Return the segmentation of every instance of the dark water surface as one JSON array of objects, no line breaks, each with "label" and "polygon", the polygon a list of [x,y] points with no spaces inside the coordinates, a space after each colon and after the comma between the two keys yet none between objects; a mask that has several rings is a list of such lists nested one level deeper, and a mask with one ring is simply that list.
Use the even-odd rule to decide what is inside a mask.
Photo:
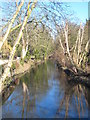
[{"label": "dark water surface", "polygon": [[79,118],[88,118],[90,102],[87,100],[89,99],[88,92],[89,92],[88,89],[83,86],[79,85],[72,85],[67,83],[67,77],[63,71],[58,69],[54,61],[48,61],[40,65],[36,66],[37,67],[30,70],[30,71],[21,77],[19,82],[18,84],[12,92],[8,99],[6,99],[2,106],[2,117],[5,118],[62,118],[66,117],[75,118],[81,117]]}]

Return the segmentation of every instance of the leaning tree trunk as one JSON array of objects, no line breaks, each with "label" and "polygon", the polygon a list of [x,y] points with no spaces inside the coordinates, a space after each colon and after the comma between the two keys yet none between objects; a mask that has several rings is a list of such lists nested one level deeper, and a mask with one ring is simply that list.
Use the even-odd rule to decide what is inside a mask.
[{"label": "leaning tree trunk", "polygon": [[68,23],[66,23],[65,27],[63,22],[65,36],[66,48],[68,55],[70,62],[71,60],[72,65],[74,65],[73,59],[72,59],[69,48],[68,35]]},{"label": "leaning tree trunk", "polygon": [[[27,53],[28,50],[28,42],[29,42],[29,37],[27,32],[27,26],[26,26],[26,36],[28,37],[26,38],[26,45],[25,45],[25,40],[24,40],[24,37],[22,33],[22,44],[23,46],[22,46],[22,57],[24,59]],[[27,46],[25,47],[25,46]]]},{"label": "leaning tree trunk", "polygon": [[[0,94],[2,90],[4,86],[3,87],[3,83],[8,75],[9,72],[12,65],[13,60],[16,50],[16,48],[20,41],[22,36],[22,33],[26,24],[28,19],[31,14],[31,13],[34,8],[37,1],[38,0],[35,0],[31,7],[30,11],[29,9],[30,5],[31,2],[29,2],[26,16],[25,17],[21,28],[19,34],[17,38],[14,46],[13,45],[13,50],[12,50],[10,55],[8,64],[0,80]],[[30,0],[30,1],[31,1],[32,0]]]},{"label": "leaning tree trunk", "polygon": [[24,58],[26,53],[25,49],[25,45],[24,34],[23,36],[24,33],[22,31],[22,58]]},{"label": "leaning tree trunk", "polygon": [[21,4],[19,5],[16,12],[11,21],[9,25],[6,33],[0,45],[0,51],[2,47],[5,41],[6,41],[9,34],[12,26],[15,20],[15,19],[17,16],[20,10],[24,3],[24,0],[22,0]]}]

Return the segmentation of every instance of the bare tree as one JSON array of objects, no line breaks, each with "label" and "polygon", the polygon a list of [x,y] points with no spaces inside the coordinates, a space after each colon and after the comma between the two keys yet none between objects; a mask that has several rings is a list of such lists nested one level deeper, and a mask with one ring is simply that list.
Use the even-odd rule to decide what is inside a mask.
[{"label": "bare tree", "polygon": [[2,41],[0,45],[0,51],[2,47],[2,46],[7,39],[8,36],[12,26],[15,20],[15,19],[17,16],[20,10],[24,3],[24,0],[22,0],[21,4],[19,5],[15,14],[10,22],[10,23],[7,30],[6,34],[4,36]]},{"label": "bare tree", "polygon": [[35,6],[35,5],[37,1],[38,0],[35,0],[32,5],[30,10],[29,11],[30,4],[31,2],[28,3],[28,7],[26,12],[26,16],[25,17],[21,28],[18,36],[13,47],[13,50],[12,50],[10,55],[8,64],[0,80],[0,87],[1,85],[0,89],[0,93],[1,92],[3,88],[2,83],[3,85],[3,81],[5,81],[6,77],[7,77],[9,72],[12,65],[12,60],[13,62],[14,55],[16,51],[16,48],[19,43],[20,40],[22,36],[22,33],[24,29],[28,19],[31,14],[32,11]]}]

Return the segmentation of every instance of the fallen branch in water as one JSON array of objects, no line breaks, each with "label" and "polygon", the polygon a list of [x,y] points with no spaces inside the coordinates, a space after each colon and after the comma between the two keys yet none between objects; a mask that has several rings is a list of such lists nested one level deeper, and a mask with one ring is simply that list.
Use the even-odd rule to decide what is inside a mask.
[{"label": "fallen branch in water", "polygon": [[62,67],[60,63],[57,61],[57,65],[59,69],[61,69],[66,73],[68,77],[68,81],[69,83],[73,82],[78,84],[82,84],[88,87],[90,87],[90,73],[87,73],[80,70],[78,70],[78,73],[76,73],[71,69],[66,67]]}]

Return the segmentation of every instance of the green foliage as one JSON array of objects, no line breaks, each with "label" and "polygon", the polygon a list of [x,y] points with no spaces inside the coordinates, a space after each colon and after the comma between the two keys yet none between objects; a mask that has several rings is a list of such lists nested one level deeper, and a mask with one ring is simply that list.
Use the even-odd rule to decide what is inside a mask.
[{"label": "green foliage", "polygon": [[[35,59],[43,59],[41,58],[46,57],[53,52],[54,49],[51,49],[55,46],[54,45],[52,41],[51,32],[50,34],[49,28],[48,30],[45,26],[43,30],[43,26],[38,24],[36,27],[35,25],[32,21],[32,23],[28,23],[27,26],[27,32],[26,34],[26,30],[23,31],[23,35],[25,42],[25,44],[26,44],[27,39],[27,34],[28,34],[29,45],[27,53],[24,59],[24,61],[28,61],[31,57],[31,56],[35,56]],[[11,32],[8,38],[8,41],[9,45],[13,47],[15,43],[17,37],[20,30],[20,26],[19,28],[17,28]],[[22,53],[22,40],[21,40],[19,45],[16,46],[16,49],[15,58],[17,57],[21,57]],[[21,64],[23,64],[23,62],[21,59]],[[25,47],[27,46],[25,45]]]},{"label": "green foliage", "polygon": [[12,81],[13,80],[9,77],[8,76],[4,82],[3,81],[4,85],[5,86],[9,85]]},{"label": "green foliage", "polygon": [[[46,27],[43,32],[41,32],[42,26],[38,26],[38,28],[36,29],[32,29],[34,30],[30,29],[31,30],[33,31],[30,31],[30,35],[29,39],[30,37],[29,48],[27,54],[27,56],[31,56],[35,56],[35,59],[43,59],[41,58],[46,57],[50,54],[52,54],[52,53],[54,49],[53,50],[54,46],[54,43],[52,42],[52,38],[50,34],[48,29]],[[28,26],[29,28],[33,28],[35,25],[31,24],[33,25],[28,24]],[[38,36],[37,34],[38,31]],[[31,57],[27,57],[29,58]]]},{"label": "green foliage", "polygon": [[35,59],[40,59],[40,57],[39,50],[35,49],[34,52]]},{"label": "green foliage", "polygon": [[23,67],[24,63],[24,59],[20,59],[20,63]]},{"label": "green foliage", "polygon": [[21,45],[17,45],[16,47],[16,51],[15,56],[17,57],[21,57],[22,47]]},{"label": "green foliage", "polygon": [[14,63],[12,63],[12,68],[13,70],[17,68],[16,67]]},{"label": "green foliage", "polygon": [[28,60],[30,59],[30,55],[29,51],[28,51],[25,57],[25,60],[29,61]]},{"label": "green foliage", "polygon": [[16,53],[19,58],[21,56],[22,48],[21,46],[18,46],[17,51]]}]

